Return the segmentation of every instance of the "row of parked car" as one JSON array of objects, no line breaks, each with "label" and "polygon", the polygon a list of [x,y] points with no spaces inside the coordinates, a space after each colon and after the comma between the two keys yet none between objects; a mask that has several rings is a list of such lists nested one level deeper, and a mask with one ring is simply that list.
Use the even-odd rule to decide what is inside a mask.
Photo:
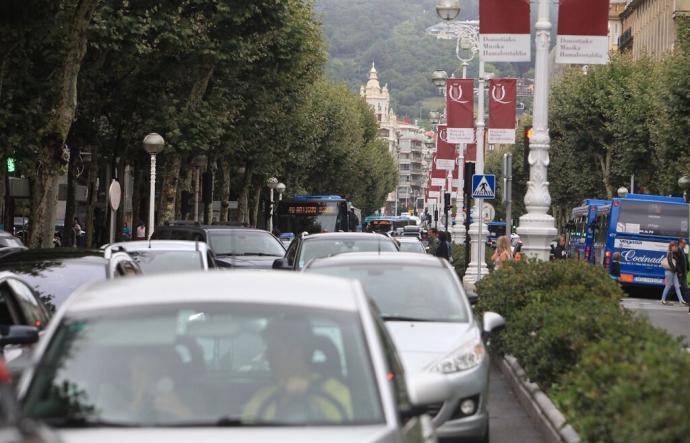
[{"label": "row of parked car", "polygon": [[[489,420],[487,408],[489,360],[485,345],[491,334],[505,326],[502,317],[491,312],[477,319],[456,273],[447,262],[424,254],[399,252],[404,242],[376,233],[331,233],[295,237],[286,251],[279,240],[266,231],[230,227],[177,224],[157,228],[151,241],[117,243],[95,251],[55,250],[18,250],[1,257],[0,293],[8,308],[1,340],[6,358],[21,374],[16,389],[23,416],[48,425],[62,441],[149,440],[265,441],[281,438],[317,442],[361,441],[382,442],[433,441],[437,438],[489,440]],[[37,441],[53,441],[49,431]],[[233,272],[203,272],[224,267]],[[269,268],[300,272],[269,272]]]}]

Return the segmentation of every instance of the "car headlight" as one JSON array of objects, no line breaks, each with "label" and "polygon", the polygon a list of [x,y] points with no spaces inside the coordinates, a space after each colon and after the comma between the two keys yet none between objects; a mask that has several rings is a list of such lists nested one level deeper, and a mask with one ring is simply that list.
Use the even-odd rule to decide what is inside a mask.
[{"label": "car headlight", "polygon": [[478,366],[481,362],[486,352],[484,345],[481,341],[473,341],[466,344],[441,360],[433,364],[429,369],[431,372],[435,372],[447,374],[468,370]]}]

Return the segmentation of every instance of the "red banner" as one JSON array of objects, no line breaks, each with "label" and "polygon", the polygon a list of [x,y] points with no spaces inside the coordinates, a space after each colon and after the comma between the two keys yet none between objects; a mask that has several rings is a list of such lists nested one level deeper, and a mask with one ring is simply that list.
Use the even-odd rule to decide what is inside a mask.
[{"label": "red banner", "polygon": [[474,143],[474,79],[449,79],[447,82],[446,92],[447,104],[447,142],[453,144]]},{"label": "red banner", "polygon": [[556,51],[556,62],[562,64],[608,64],[608,36],[609,0],[560,0],[558,27],[558,35]]},{"label": "red banner", "polygon": [[516,134],[516,113],[517,83],[516,79],[493,79],[489,81],[489,110],[488,133],[488,143],[493,144],[515,144]]},{"label": "red banner", "polygon": [[480,0],[480,58],[486,62],[531,62],[530,17],[530,0]]}]

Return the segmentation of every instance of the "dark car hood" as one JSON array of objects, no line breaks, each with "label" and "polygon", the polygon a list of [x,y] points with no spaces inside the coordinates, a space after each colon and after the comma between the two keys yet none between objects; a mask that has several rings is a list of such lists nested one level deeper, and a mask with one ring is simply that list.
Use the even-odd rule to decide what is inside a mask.
[{"label": "dark car hood", "polygon": [[274,261],[282,257],[278,256],[221,256],[216,258],[216,261],[220,267],[234,267],[248,269],[271,269]]}]

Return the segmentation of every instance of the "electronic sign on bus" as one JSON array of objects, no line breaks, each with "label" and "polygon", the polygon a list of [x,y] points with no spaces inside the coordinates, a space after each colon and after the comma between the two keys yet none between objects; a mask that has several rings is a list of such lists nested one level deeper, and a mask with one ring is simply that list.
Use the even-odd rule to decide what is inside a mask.
[{"label": "electronic sign on bus", "polygon": [[291,205],[287,208],[289,215],[316,216],[327,215],[337,215],[337,207],[334,205],[322,205],[317,203],[315,204],[307,204]]}]

